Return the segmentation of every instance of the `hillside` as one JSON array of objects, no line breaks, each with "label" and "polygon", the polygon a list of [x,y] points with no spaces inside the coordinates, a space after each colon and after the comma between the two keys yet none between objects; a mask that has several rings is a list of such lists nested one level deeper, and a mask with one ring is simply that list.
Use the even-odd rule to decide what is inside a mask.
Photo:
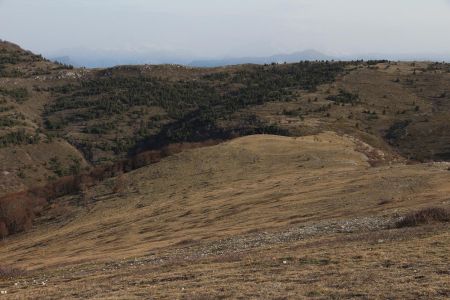
[{"label": "hillside", "polygon": [[[168,144],[180,142],[199,142],[211,139],[226,140],[233,137],[258,133],[269,133],[297,136],[330,130],[355,136],[377,148],[383,149],[389,157],[396,157],[398,153],[404,158],[422,161],[431,160],[447,160],[449,155],[448,114],[450,78],[448,65],[427,63],[363,62],[309,62],[281,65],[248,65],[206,69],[177,66],[125,66],[108,69],[84,70],[53,63],[7,42],[1,43],[0,109],[2,118],[0,125],[0,151],[6,155],[27,145],[32,161],[20,158],[16,166],[2,165],[3,175],[1,182],[13,182],[15,187],[31,186],[72,174],[71,170],[86,169],[90,166],[112,162],[149,149],[159,149]],[[34,153],[48,148],[53,150],[43,159],[36,159]],[[3,183],[0,194],[9,191]],[[43,143],[53,145],[46,148]]]},{"label": "hillside", "polygon": [[[92,197],[87,210],[78,206],[79,197],[66,197],[54,202],[32,231],[3,242],[0,251],[2,258],[10,264],[30,270],[16,279],[0,283],[14,299],[36,295],[43,297],[107,297],[148,295],[162,297],[177,295],[190,298],[243,295],[266,298],[281,293],[319,297],[334,295],[374,298],[392,297],[391,285],[404,297],[432,297],[449,294],[443,284],[447,262],[446,252],[450,244],[448,225],[438,224],[408,229],[389,228],[402,216],[409,212],[428,207],[449,207],[450,175],[447,164],[395,165],[372,168],[359,140],[327,132],[319,135],[300,138],[259,135],[241,138],[220,145],[187,151],[92,188],[89,192]],[[427,290],[399,279],[398,275],[422,277],[420,284],[427,284]],[[119,179],[125,188],[116,194],[111,189]],[[377,276],[377,284],[363,280]],[[337,278],[344,281],[338,286],[332,284]],[[319,273],[327,280],[313,280]],[[239,280],[244,276],[256,284]],[[353,277],[343,280],[350,272]],[[263,284],[267,289],[258,289]]]},{"label": "hillside", "polygon": [[45,105],[53,100],[46,90],[49,86],[63,82],[68,78],[75,76],[76,71],[71,70],[70,67],[52,63],[39,56],[23,50],[16,45],[6,42],[0,42],[0,178],[0,195],[43,183],[52,178],[56,178],[61,171],[59,165],[64,166],[64,172],[68,172],[69,166],[74,165],[83,169],[88,165],[79,151],[68,143],[66,139],[52,136],[46,133],[43,127],[43,113]]},{"label": "hillside", "polygon": [[441,63],[372,61],[336,62],[302,62],[290,64],[245,65],[214,68],[195,68],[173,65],[120,66],[108,69],[79,69],[49,61],[8,42],[0,42],[0,240],[0,290],[8,292],[8,298],[140,298],[273,298],[277,296],[320,298],[446,298],[450,293],[444,282],[448,281],[450,161],[450,65]]}]

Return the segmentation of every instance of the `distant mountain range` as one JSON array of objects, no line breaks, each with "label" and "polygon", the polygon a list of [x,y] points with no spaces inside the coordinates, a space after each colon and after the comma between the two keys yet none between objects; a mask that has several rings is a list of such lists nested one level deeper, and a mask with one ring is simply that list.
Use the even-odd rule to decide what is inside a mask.
[{"label": "distant mountain range", "polygon": [[66,64],[72,65],[76,67],[101,68],[111,67],[119,65],[130,65],[153,64],[178,64],[187,65],[193,60],[186,55],[181,53],[165,51],[158,51],[150,49],[141,51],[127,50],[100,50],[80,48],[78,49],[67,49],[60,51],[57,54],[45,55],[51,60]]},{"label": "distant mountain range", "polygon": [[279,54],[271,56],[265,57],[251,57],[233,58],[229,58],[206,60],[195,60],[190,63],[191,66],[200,67],[213,67],[231,65],[250,64],[256,64],[285,63],[291,63],[301,61],[329,60],[335,59],[332,57],[324,54],[315,50],[304,50],[306,51],[297,52],[290,54]]},{"label": "distant mountain range", "polygon": [[118,65],[159,64],[177,64],[198,67],[213,67],[233,65],[250,64],[291,63],[301,61],[347,60],[360,60],[381,59],[411,61],[415,60],[419,61],[450,61],[450,54],[380,54],[376,53],[370,54],[356,54],[348,55],[330,56],[313,49],[286,54],[279,54],[263,57],[230,57],[206,59],[202,58],[198,58],[180,53],[159,51],[137,52],[127,51],[123,52],[117,51],[109,51],[79,50],[67,50],[68,55],[54,56],[48,56],[51,60],[77,67],[100,68],[110,67]]},{"label": "distant mountain range", "polygon": [[50,57],[51,60],[66,64],[72,65],[76,67],[87,67],[94,68],[111,67],[116,65],[139,64],[178,64],[199,67],[211,67],[246,64],[289,63],[308,60],[310,61],[319,60],[331,60],[335,58],[324,54],[315,50],[309,50],[301,51],[289,54],[280,54],[264,57],[231,57],[212,59],[204,59],[194,58],[177,53],[153,52],[141,52],[137,53],[129,52],[113,52],[107,51],[103,52],[86,50],[78,51],[69,50],[70,55],[54,56]]}]

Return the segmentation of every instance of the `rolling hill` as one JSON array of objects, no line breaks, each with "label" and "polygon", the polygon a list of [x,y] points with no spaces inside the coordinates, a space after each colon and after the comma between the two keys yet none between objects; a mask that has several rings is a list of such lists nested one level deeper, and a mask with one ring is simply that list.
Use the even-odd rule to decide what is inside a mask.
[{"label": "rolling hill", "polygon": [[[450,175],[447,164],[428,164],[406,165],[401,163],[380,167],[371,167],[369,158],[358,140],[330,132],[299,138],[259,135],[240,138],[215,146],[189,150],[89,189],[90,202],[80,207],[80,196],[64,197],[52,202],[49,208],[36,222],[32,230],[4,241],[0,251],[3,260],[18,269],[18,275],[0,282],[12,298],[32,297],[59,298],[94,297],[106,298],[173,297],[199,298],[240,297],[271,298],[278,294],[320,298],[326,298],[338,295],[343,298],[438,297],[449,294],[445,286],[448,268],[447,253],[450,241],[448,224],[438,222],[418,227],[395,228],[397,223],[408,213],[431,207],[449,208]],[[123,184],[123,190],[114,193],[114,185]],[[369,278],[378,278],[375,286]]]},{"label": "rolling hill", "polygon": [[283,295],[289,298],[445,298],[450,296],[446,283],[448,279],[450,161],[450,65],[441,63],[372,61],[334,62],[301,62],[289,64],[245,65],[211,68],[195,68],[172,65],[150,66],[122,66],[106,69],[79,69],[51,62],[8,42],[0,42],[0,257],[0,290],[10,298],[177,298],[198,299],[221,298],[273,298]]},{"label": "rolling hill", "polygon": [[[201,69],[178,66],[125,66],[108,69],[84,70],[53,63],[4,41],[1,45],[2,60],[1,123],[0,150],[7,155],[15,146],[39,149],[42,143],[67,143],[73,147],[66,155],[59,151],[59,146],[51,147],[56,153],[47,154],[64,165],[81,165],[83,170],[90,165],[107,163],[143,150],[157,148],[174,142],[196,142],[264,132],[296,136],[328,130],[355,135],[372,145],[391,154],[400,153],[403,157],[421,161],[428,160],[446,160],[449,154],[447,128],[449,85],[448,65],[425,63],[356,62],[316,63],[306,62],[284,65],[246,65],[221,68]],[[32,163],[24,162],[20,167],[2,166],[17,186],[36,184],[61,175],[70,173],[69,169],[53,171],[48,157]]]}]

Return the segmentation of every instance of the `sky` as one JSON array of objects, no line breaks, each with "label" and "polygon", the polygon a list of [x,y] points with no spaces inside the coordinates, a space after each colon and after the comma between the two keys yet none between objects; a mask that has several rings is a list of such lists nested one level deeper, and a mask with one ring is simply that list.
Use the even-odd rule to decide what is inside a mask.
[{"label": "sky", "polygon": [[332,55],[367,54],[371,53],[436,54],[450,54],[450,0],[212,0],[0,0],[0,39],[14,42],[25,48],[48,56],[79,52],[100,53],[158,53],[199,58],[259,56],[313,49]]}]

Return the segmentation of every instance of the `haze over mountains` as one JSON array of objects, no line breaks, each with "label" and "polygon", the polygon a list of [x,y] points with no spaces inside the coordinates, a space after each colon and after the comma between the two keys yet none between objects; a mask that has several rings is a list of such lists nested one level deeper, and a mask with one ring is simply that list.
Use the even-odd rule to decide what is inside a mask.
[{"label": "haze over mountains", "polygon": [[212,67],[245,64],[255,64],[282,63],[286,62],[289,63],[301,61],[332,60],[336,58],[311,49],[310,50],[300,51],[288,54],[279,54],[268,56],[222,57],[210,58],[184,54],[176,52],[153,51],[143,52],[119,51],[107,51],[85,50],[78,51],[68,50],[69,55],[53,56],[49,56],[51,60],[73,65],[79,67],[112,67],[118,65],[155,64],[176,64],[200,67]]},{"label": "haze over mountains", "polygon": [[265,56],[229,56],[207,57],[179,51],[147,50],[106,50],[84,49],[67,49],[51,54],[44,55],[52,60],[77,67],[98,68],[112,67],[117,65],[164,64],[176,64],[197,67],[213,67],[246,64],[292,63],[302,61],[343,60],[341,61],[358,60],[369,60],[388,59],[394,61],[450,61],[450,54],[442,53],[386,53],[336,54],[328,54],[314,49],[310,49],[288,53],[281,53]]}]

